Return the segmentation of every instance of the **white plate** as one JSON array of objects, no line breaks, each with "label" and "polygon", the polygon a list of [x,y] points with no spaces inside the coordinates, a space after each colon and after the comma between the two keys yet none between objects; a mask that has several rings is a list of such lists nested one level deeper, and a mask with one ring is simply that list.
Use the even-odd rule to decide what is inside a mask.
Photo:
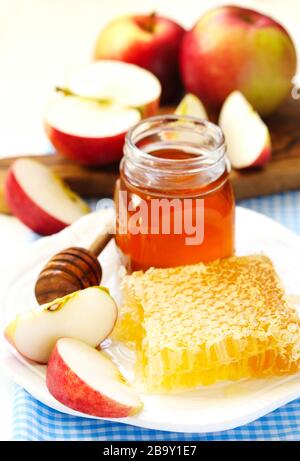
[{"label": "white plate", "polygon": [[[165,395],[142,395],[145,409],[136,417],[124,418],[117,421],[152,429],[202,433],[230,429],[250,422],[295,399],[300,397],[300,373],[285,377],[274,377],[266,379],[248,379],[237,382],[226,382],[181,393]],[[33,292],[34,282],[39,271],[48,259],[55,253],[70,245],[88,245],[100,231],[111,211],[103,210],[82,218],[75,224],[56,235],[42,239],[32,245],[26,259],[18,264],[18,270],[1,304],[4,308],[6,322],[20,312],[32,307],[35,303]],[[271,257],[284,283],[287,293],[295,295],[300,292],[300,238],[279,224],[264,216],[249,210],[237,208],[237,251],[239,255],[257,252],[262,252]],[[74,415],[85,416],[62,405],[49,394],[45,384],[45,366],[32,364],[22,357],[3,339],[0,343],[0,363],[5,371],[14,381],[22,386],[38,400],[57,410]],[[117,288],[118,282],[116,274],[119,264],[113,241],[100,257],[104,271],[104,284],[109,287],[114,295],[118,297]],[[132,357],[120,345],[109,345],[108,350],[123,372],[130,380],[132,369]]]}]

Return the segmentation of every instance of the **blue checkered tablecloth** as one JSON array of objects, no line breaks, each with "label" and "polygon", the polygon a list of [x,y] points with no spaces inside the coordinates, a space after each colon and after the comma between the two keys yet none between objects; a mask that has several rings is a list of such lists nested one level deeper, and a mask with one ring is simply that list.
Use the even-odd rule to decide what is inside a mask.
[{"label": "blue checkered tablecloth", "polygon": [[[220,440],[286,440],[300,441],[300,399],[290,403],[250,424],[228,431],[203,434],[178,433],[144,429],[118,423],[70,416],[51,409],[37,401],[24,390],[16,385],[14,404],[13,429],[13,440],[33,440],[37,441],[58,440],[133,441],[137,440],[156,441],[197,441]],[[240,205],[263,213],[280,222],[300,235],[300,191],[241,201]]]}]

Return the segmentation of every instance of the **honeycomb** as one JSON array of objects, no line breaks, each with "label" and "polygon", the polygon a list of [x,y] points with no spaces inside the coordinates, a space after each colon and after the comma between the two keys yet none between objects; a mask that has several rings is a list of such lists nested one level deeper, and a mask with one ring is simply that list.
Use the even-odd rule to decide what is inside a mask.
[{"label": "honeycomb", "polygon": [[246,377],[259,377],[296,372],[300,366],[300,329],[296,309],[289,304],[272,263],[265,255],[252,255],[243,257],[234,257],[209,263],[165,269],[150,269],[146,272],[137,272],[125,276],[122,285],[124,303],[120,310],[119,320],[114,334],[115,338],[135,347],[137,356],[136,371],[136,378],[149,392],[166,392],[210,384],[220,380],[236,380]]}]

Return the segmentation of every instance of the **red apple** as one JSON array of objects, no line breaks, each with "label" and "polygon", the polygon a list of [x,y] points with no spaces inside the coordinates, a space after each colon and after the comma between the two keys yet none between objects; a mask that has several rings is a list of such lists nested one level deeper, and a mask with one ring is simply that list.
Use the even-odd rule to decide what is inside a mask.
[{"label": "red apple", "polygon": [[77,69],[69,74],[64,83],[63,91],[53,97],[46,110],[45,117],[46,130],[50,140],[54,146],[59,152],[72,160],[85,165],[108,165],[121,159],[126,132],[143,117],[154,115],[158,108],[161,89],[158,79],[151,73],[134,65],[113,61],[99,61]]},{"label": "red apple", "polygon": [[220,113],[219,124],[224,134],[227,147],[227,154],[233,167],[237,169],[243,169],[253,167],[261,167],[271,159],[271,143],[270,134],[267,126],[245,98],[240,92],[236,91],[228,96],[223,105]]},{"label": "red apple", "polygon": [[67,338],[58,340],[50,358],[47,369],[46,383],[49,391],[59,402],[77,411],[98,417],[117,418],[126,417],[136,413],[142,408],[142,403],[139,397],[134,391],[125,381],[118,369],[108,357],[95,349],[80,341]]},{"label": "red apple", "polygon": [[27,226],[34,231],[42,235],[49,235],[57,232],[69,225],[82,216],[90,211],[86,203],[82,200],[48,168],[37,161],[25,158],[14,161],[8,172],[5,184],[5,195],[9,208],[14,215]]},{"label": "red apple", "polygon": [[276,109],[289,93],[291,86],[291,80],[296,71],[296,52],[293,42],[284,27],[272,19],[256,11],[235,6],[224,6],[209,11],[199,20],[191,31],[187,32],[183,40],[180,55],[180,65],[182,78],[187,91],[193,92],[202,100],[205,105],[213,110],[218,110],[228,95],[235,90],[241,91],[254,108],[262,115],[267,115]]},{"label": "red apple", "polygon": [[152,14],[147,15],[139,15],[119,17],[111,22],[101,31],[97,41],[94,53],[95,59],[113,59],[135,64],[147,69],[157,76],[162,85],[162,103],[169,103],[176,102],[181,94],[181,86],[178,67],[178,58],[179,48],[185,31],[180,25],[170,19]]}]

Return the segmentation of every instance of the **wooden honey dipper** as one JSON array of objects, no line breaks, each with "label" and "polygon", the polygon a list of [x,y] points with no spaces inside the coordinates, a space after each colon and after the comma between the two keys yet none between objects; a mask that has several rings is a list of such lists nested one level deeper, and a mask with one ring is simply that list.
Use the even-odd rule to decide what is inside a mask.
[{"label": "wooden honey dipper", "polygon": [[112,237],[111,233],[107,232],[98,236],[88,249],[77,247],[70,247],[58,253],[52,257],[39,274],[35,287],[35,295],[39,304],[47,303],[55,299],[85,288],[92,286],[99,285],[102,277],[102,269],[97,257],[101,252]]}]

